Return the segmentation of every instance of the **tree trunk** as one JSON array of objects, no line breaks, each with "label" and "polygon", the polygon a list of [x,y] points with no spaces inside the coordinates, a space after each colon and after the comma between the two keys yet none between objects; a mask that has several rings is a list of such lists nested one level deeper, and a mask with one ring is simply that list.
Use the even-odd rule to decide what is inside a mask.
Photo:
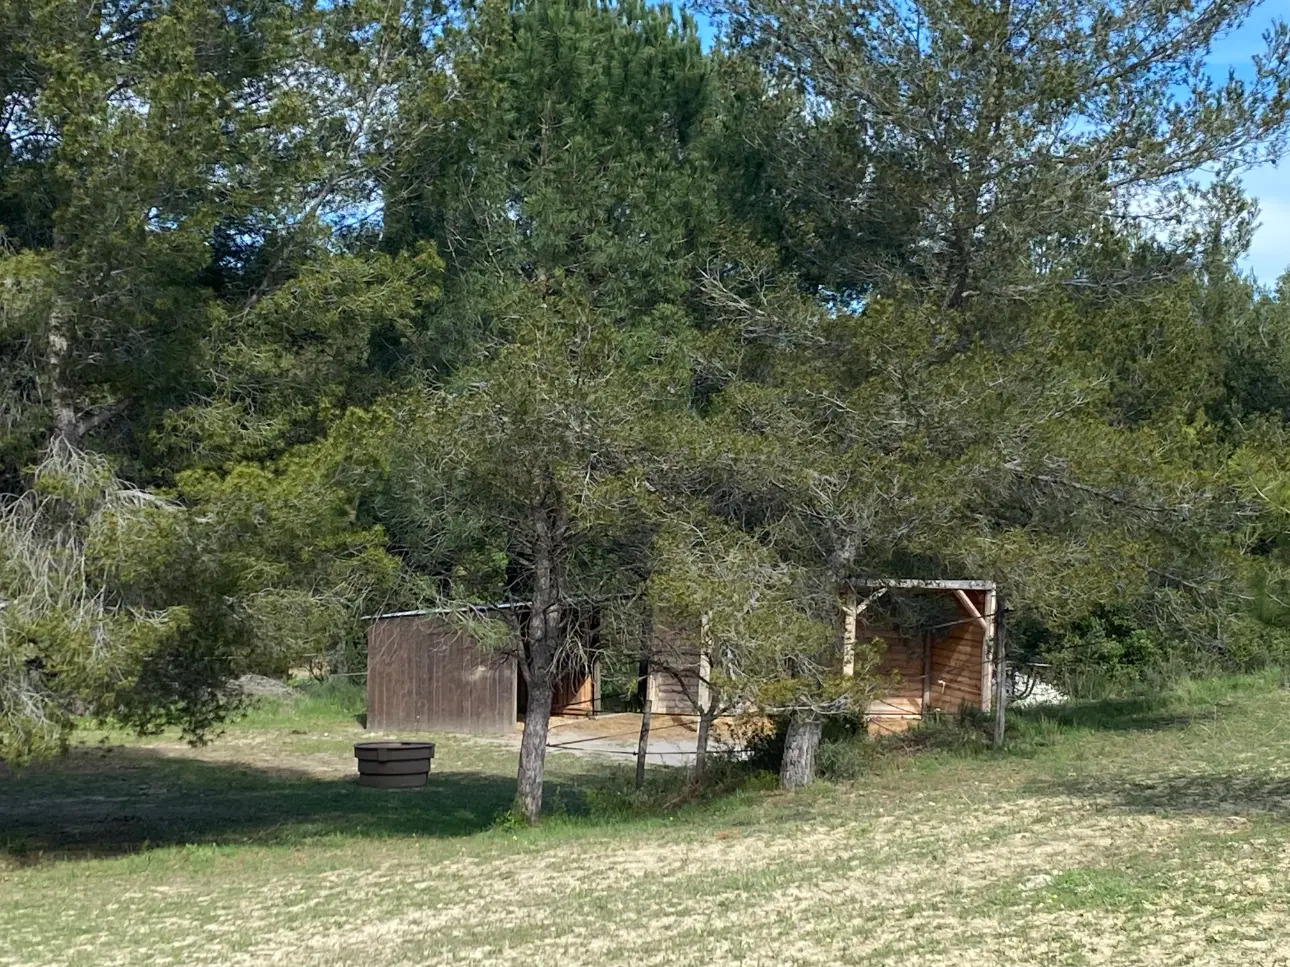
[{"label": "tree trunk", "polygon": [[706,759],[711,727],[716,715],[716,703],[712,702],[707,709],[701,709],[698,724],[694,773],[694,780],[696,784],[701,783],[706,771]]},{"label": "tree trunk", "polygon": [[811,711],[798,711],[791,714],[785,741],[780,776],[781,788],[791,790],[804,787],[814,779],[816,752],[820,741],[822,720],[818,713]]},{"label": "tree trunk", "polygon": [[517,777],[517,788],[513,810],[531,825],[536,825],[541,818],[545,756],[553,698],[553,689],[548,679],[544,685],[533,680],[538,676],[530,676],[527,691],[527,701]]},{"label": "tree trunk", "polygon": [[534,501],[533,596],[528,622],[528,650],[519,660],[525,677],[528,695],[517,777],[517,789],[513,810],[534,826],[540,821],[541,813],[545,757],[553,699],[555,672],[562,634],[557,571],[555,564],[557,548],[563,536],[563,525],[559,515],[551,512],[543,499]]},{"label": "tree trunk", "polygon": [[47,345],[47,362],[50,373],[53,416],[53,441],[63,441],[74,447],[80,446],[82,436],[79,424],[75,395],[71,387],[68,369],[68,354],[70,350],[70,313],[61,297],[56,296],[49,318],[49,331]]}]

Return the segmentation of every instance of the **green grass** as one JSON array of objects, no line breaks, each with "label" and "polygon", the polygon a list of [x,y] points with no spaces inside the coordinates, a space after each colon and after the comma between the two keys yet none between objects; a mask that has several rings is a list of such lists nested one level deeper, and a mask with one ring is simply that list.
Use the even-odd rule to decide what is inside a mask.
[{"label": "green grass", "polygon": [[646,797],[631,792],[627,763],[554,753],[550,759],[550,820],[535,831],[497,822],[513,792],[514,747],[501,742],[440,735],[429,787],[404,794],[362,789],[349,779],[361,697],[351,688],[316,689],[289,705],[264,704],[205,749],[190,749],[173,739],[86,738],[68,757],[0,783],[0,965],[425,965],[469,962],[539,965],[914,964],[1284,964],[1290,940],[1290,694],[1272,672],[1258,676],[1184,683],[1171,692],[1014,715],[1008,751],[993,753],[982,732],[947,725],[856,753],[849,767],[860,778],[791,795],[727,775],[720,795],[685,799],[675,776],[655,770]]}]

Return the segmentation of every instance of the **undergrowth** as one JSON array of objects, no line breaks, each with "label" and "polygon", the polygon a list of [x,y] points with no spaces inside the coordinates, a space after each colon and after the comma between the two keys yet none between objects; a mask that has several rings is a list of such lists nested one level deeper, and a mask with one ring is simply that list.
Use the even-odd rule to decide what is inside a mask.
[{"label": "undergrowth", "polygon": [[[1133,687],[1118,695],[1008,711],[1004,749],[993,748],[993,715],[968,707],[955,714],[932,714],[907,732],[871,738],[857,719],[833,719],[826,722],[817,755],[817,777],[824,782],[851,782],[918,762],[989,757],[1031,757],[1099,732],[1125,733],[1170,727],[1196,720],[1240,696],[1284,684],[1286,675],[1276,667],[1253,674],[1194,678],[1161,670],[1158,677],[1139,678]],[[637,790],[626,773],[615,771],[613,780],[591,783],[571,795],[555,795],[547,817],[559,819],[622,819],[669,815],[683,809],[706,808],[729,798],[753,796],[775,788],[785,726],[781,721],[770,728],[750,728],[740,737],[745,750],[738,756],[712,752],[704,780],[697,783],[685,769],[649,769],[644,787]],[[293,698],[261,698],[251,706],[243,722],[253,728],[350,720],[363,723],[365,696],[363,685],[346,677],[296,682]]]},{"label": "undergrowth", "polygon": [[[993,716],[978,709],[965,708],[955,715],[933,714],[906,732],[873,738],[855,720],[839,720],[826,725],[817,756],[818,777],[825,781],[853,781],[915,759],[978,758],[986,756],[1028,758],[1097,733],[1137,733],[1175,727],[1211,717],[1220,709],[1244,697],[1275,687],[1290,687],[1287,674],[1275,666],[1250,674],[1232,674],[1195,678],[1179,674],[1157,679],[1139,679],[1135,687],[1120,695],[1012,710],[1007,714],[1003,749],[993,748]],[[782,746],[783,727],[753,747],[750,763],[756,769],[773,769]]]},{"label": "undergrowth", "polygon": [[293,682],[293,694],[288,697],[268,696],[257,698],[250,703],[242,720],[248,726],[272,726],[296,721],[313,722],[337,720],[353,720],[365,726],[366,704],[366,684],[347,677],[336,676],[320,681],[308,677]]}]

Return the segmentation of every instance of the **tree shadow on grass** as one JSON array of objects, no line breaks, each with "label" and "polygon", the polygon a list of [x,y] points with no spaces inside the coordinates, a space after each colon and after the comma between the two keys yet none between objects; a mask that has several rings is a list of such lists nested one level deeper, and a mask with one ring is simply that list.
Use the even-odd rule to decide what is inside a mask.
[{"label": "tree shadow on grass", "polygon": [[[1005,736],[1005,751],[1009,756],[1024,759],[1047,755],[1052,747],[1063,743],[1080,742],[1095,733],[1149,733],[1183,729],[1198,722],[1213,721],[1221,712],[1220,708],[1181,709],[1164,698],[1125,698],[1008,709]],[[967,756],[988,754],[993,748],[994,719],[992,714],[978,709],[963,709],[958,716],[943,715],[926,718],[918,728],[879,737],[876,746],[883,754],[911,755],[938,751]]]},{"label": "tree shadow on grass", "polygon": [[1290,779],[1262,774],[1222,773],[1177,774],[1150,776],[1105,775],[1072,777],[1056,782],[1057,791],[1088,800],[1097,806],[1150,814],[1185,816],[1190,815],[1252,817],[1262,816],[1281,821],[1290,821]]},{"label": "tree shadow on grass", "polygon": [[321,836],[377,837],[400,836],[435,837],[467,836],[488,829],[509,806],[515,790],[512,777],[486,772],[432,770],[426,787],[413,790],[385,790],[360,787],[354,777],[330,778],[288,768],[259,769],[245,764],[168,756],[146,748],[77,748],[51,767],[0,782],[0,857],[23,863],[52,859],[119,855],[156,847],[185,844],[289,844]]},{"label": "tree shadow on grass", "polygon": [[1008,711],[1009,724],[1025,729],[1047,725],[1060,728],[1107,732],[1155,731],[1185,727],[1198,721],[1211,720],[1219,713],[1217,709],[1183,711],[1169,705],[1166,700],[1147,697],[1128,698],[1078,702],[1060,705],[1046,705]]}]

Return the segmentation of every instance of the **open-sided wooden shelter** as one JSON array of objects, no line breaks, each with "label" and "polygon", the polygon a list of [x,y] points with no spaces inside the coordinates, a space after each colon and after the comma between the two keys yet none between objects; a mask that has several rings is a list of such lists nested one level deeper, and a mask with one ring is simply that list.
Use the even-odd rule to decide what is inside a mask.
[{"label": "open-sided wooden shelter", "polygon": [[[514,731],[526,705],[525,685],[516,659],[523,644],[525,605],[504,605],[474,609],[469,622],[449,612],[411,611],[372,617],[368,630],[367,727],[374,730],[449,731],[471,733],[506,733]],[[557,680],[553,715],[591,715],[600,708],[599,667],[595,657],[595,623],[580,619],[578,631],[589,659],[586,667],[572,670]],[[486,647],[474,629],[479,621],[500,622],[502,626],[492,628],[504,642]]]},{"label": "open-sided wooden shelter", "polygon": [[[934,710],[954,714],[965,706],[991,710],[998,669],[1003,660],[998,618],[998,594],[994,582],[979,580],[876,579],[850,582],[843,590],[843,674],[853,674],[856,645],[878,638],[885,647],[877,670],[880,675],[896,673],[896,685],[867,708],[870,733],[903,731]],[[903,628],[895,621],[877,617],[875,605],[887,593],[942,596],[956,605],[957,617],[933,627]]]},{"label": "open-sided wooden shelter", "polygon": [[[875,674],[895,677],[895,685],[867,708],[866,717],[871,734],[906,730],[933,710],[953,714],[966,706],[988,711],[993,707],[997,665],[1003,660],[998,617],[998,595],[995,583],[983,580],[889,579],[855,580],[842,585],[841,665],[844,676],[854,674],[856,647],[878,638],[884,649]],[[698,640],[703,636],[692,628],[688,636],[675,634],[656,616],[646,693],[657,714],[696,715],[696,702],[707,704],[707,659]],[[887,596],[942,598],[954,617],[931,627],[903,626],[876,606]]]}]

